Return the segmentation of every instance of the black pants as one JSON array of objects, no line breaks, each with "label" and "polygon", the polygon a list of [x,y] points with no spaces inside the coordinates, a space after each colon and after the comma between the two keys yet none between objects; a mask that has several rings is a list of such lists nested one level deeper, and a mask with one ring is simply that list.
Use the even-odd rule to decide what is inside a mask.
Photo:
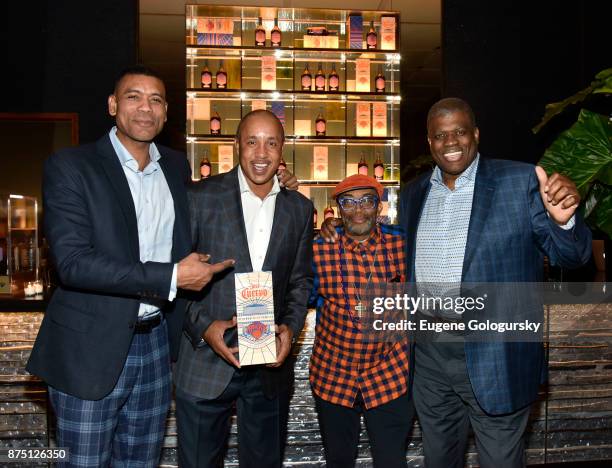
[{"label": "black pants", "polygon": [[210,468],[222,466],[223,457],[229,433],[232,408],[236,402],[238,433],[238,444],[239,466],[243,468],[281,468],[286,437],[289,402],[289,395],[285,393],[273,399],[269,399],[264,396],[261,383],[255,369],[242,369],[236,371],[228,386],[220,396],[211,400],[197,400],[177,391],[176,400],[179,464],[180,468]]},{"label": "black pants", "polygon": [[354,467],[357,454],[360,430],[360,416],[363,412],[370,443],[374,467],[395,468],[406,467],[406,451],[409,434],[413,424],[414,406],[407,393],[396,399],[372,409],[365,409],[362,404],[358,403],[351,408],[327,402],[314,395],[325,452],[326,464],[327,468],[343,468]]},{"label": "black pants", "polygon": [[422,431],[424,455],[426,468],[460,468],[464,466],[465,453],[470,425],[473,429],[481,468],[517,468],[525,466],[524,455],[524,440],[523,436],[529,417],[530,405],[510,414],[498,416],[489,415],[481,409],[473,393],[466,366],[463,341],[455,342],[417,342],[415,352],[415,373],[413,391],[414,402]]}]

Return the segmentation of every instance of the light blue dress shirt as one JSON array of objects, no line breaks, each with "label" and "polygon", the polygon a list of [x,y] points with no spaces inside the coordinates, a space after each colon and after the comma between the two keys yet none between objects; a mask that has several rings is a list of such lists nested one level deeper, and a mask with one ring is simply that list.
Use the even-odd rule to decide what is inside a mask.
[{"label": "light blue dress shirt", "polygon": [[444,184],[442,172],[439,167],[435,168],[430,179],[431,187],[423,208],[417,233],[415,264],[415,273],[417,282],[424,283],[460,283],[461,279],[469,224],[470,220],[476,174],[480,156],[478,154],[473,163],[456,179],[454,191],[450,189]]},{"label": "light blue dress shirt", "polygon": [[[110,139],[124,171],[132,196],[136,212],[140,255],[140,262],[152,261],[169,263],[171,259],[173,232],[175,217],[173,198],[159,162],[161,155],[155,144],[151,143],[149,147],[150,163],[140,172],[138,163],[116,136],[117,128],[113,127],[109,133]],[[147,319],[159,314],[161,302],[151,301],[141,302],[138,315],[140,320]],[[168,300],[172,301],[176,297],[177,285],[177,265],[175,264],[173,270]]]},{"label": "light blue dress shirt", "polygon": [[[423,208],[417,233],[415,264],[415,274],[417,282],[426,283],[430,293],[443,293],[460,285],[461,280],[476,178],[480,157],[478,153],[473,162],[456,180],[454,190],[449,189],[444,183],[441,169],[436,166],[430,179],[431,187]],[[576,222],[573,215],[568,223],[559,227],[570,230]]]}]

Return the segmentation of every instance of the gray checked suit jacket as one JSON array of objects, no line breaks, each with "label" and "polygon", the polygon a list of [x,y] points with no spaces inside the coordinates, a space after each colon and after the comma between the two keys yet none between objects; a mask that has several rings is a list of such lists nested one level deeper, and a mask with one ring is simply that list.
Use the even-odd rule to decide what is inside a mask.
[{"label": "gray checked suit jacket", "polygon": [[[174,378],[178,391],[202,399],[212,399],[218,397],[228,385],[236,369],[219,356],[207,345],[197,346],[203,333],[214,320],[229,320],[236,314],[234,273],[250,272],[252,269],[243,217],[237,167],[230,172],[212,177],[195,185],[188,193],[192,226],[193,249],[197,252],[210,254],[212,263],[231,258],[236,260],[235,267],[219,274],[189,303]],[[277,196],[271,236],[262,271],[272,271],[276,324],[287,324],[297,337],[303,326],[307,308],[307,301],[312,285],[312,267],[313,207],[311,202],[298,192],[282,189]],[[275,368],[260,367],[258,372],[262,381],[265,395],[271,398],[292,386],[294,360],[291,355],[281,367]],[[237,334],[235,328],[225,334],[227,346],[236,346]]]}]

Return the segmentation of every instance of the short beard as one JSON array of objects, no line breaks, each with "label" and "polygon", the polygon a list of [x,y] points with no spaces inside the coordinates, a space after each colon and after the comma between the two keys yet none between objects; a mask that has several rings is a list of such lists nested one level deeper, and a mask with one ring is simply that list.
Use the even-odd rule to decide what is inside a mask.
[{"label": "short beard", "polygon": [[370,234],[373,230],[376,224],[376,217],[374,217],[369,219],[365,222],[358,225],[348,220],[344,222],[346,234],[357,236],[362,236],[366,234]]}]

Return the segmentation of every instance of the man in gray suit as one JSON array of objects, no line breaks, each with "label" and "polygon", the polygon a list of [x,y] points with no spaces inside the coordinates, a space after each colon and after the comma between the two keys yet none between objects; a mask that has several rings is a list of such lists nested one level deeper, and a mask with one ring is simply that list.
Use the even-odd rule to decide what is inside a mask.
[{"label": "man in gray suit", "polygon": [[[293,358],[290,354],[292,344],[302,329],[307,309],[307,299],[312,286],[312,266],[313,207],[310,201],[297,192],[281,189],[274,176],[281,159],[284,137],[283,126],[272,112],[258,110],[247,114],[240,123],[235,141],[240,163],[230,172],[213,177],[195,186],[189,194],[193,244],[197,251],[211,253],[211,259],[234,258],[236,262],[233,269],[219,275],[189,304],[175,375],[179,456],[179,464],[183,467],[217,467],[222,460],[233,406],[236,402],[239,431],[238,448],[241,467],[281,467],[288,412],[289,394],[293,380]],[[234,274],[253,271],[272,271],[273,280],[277,359],[273,364],[241,368],[237,359],[236,306]]]}]

